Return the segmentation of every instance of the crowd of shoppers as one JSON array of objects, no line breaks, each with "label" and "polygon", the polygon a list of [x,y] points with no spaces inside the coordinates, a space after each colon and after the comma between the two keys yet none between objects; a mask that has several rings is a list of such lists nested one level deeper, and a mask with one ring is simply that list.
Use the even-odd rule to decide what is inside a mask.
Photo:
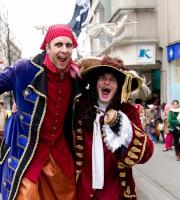
[{"label": "crowd of shoppers", "polygon": [[143,107],[141,104],[135,104],[135,108],[139,111],[141,120],[143,127],[146,132],[146,134],[150,136],[151,140],[155,143],[161,142],[164,143],[164,147],[163,151],[166,152],[170,150],[173,150],[172,146],[174,146],[176,159],[178,161],[180,161],[180,105],[178,100],[173,100],[171,104],[163,103],[159,106],[156,101],[153,103]]}]

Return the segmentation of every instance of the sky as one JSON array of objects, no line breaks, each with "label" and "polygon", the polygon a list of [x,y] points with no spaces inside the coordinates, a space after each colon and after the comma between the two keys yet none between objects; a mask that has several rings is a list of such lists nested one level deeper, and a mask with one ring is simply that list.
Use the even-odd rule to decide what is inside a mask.
[{"label": "sky", "polygon": [[0,9],[7,10],[8,12],[8,17],[9,25],[12,31],[15,36],[17,41],[21,48],[22,52],[22,58],[28,58],[35,55],[40,52],[40,47],[44,37],[41,31],[36,29],[35,27],[44,25],[48,26],[53,24],[64,23],[68,23],[71,19],[74,11],[76,0],[52,0],[48,1],[42,0],[32,0],[28,1],[22,0],[1,0]]}]

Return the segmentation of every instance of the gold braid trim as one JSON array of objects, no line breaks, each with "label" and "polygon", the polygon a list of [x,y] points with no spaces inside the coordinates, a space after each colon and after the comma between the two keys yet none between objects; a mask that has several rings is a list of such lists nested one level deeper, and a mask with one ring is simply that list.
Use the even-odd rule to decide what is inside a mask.
[{"label": "gold braid trim", "polygon": [[78,156],[79,158],[83,158],[83,153],[78,153],[77,151],[76,156]]},{"label": "gold braid trim", "polygon": [[119,175],[121,177],[126,177],[126,173],[124,172],[120,172]]},{"label": "gold braid trim", "polygon": [[131,149],[130,150],[135,153],[140,153],[142,151],[136,147],[131,147]]},{"label": "gold braid trim", "polygon": [[30,59],[30,62],[36,67],[40,70],[36,75],[35,77],[39,75],[40,72],[41,74],[44,70],[45,69],[41,66],[37,64],[32,60],[34,59]]},{"label": "gold braid trim", "polygon": [[83,140],[83,136],[76,136],[77,141],[78,140],[82,140],[81,141]]},{"label": "gold braid trim", "polygon": [[84,150],[83,142],[84,138],[82,133],[82,129],[81,126],[79,127],[78,128],[74,130],[75,145],[76,157],[76,182],[77,182],[80,176],[83,164]]},{"label": "gold braid trim", "polygon": [[126,190],[124,190],[124,197],[129,198],[137,197],[136,196],[136,194],[131,194],[130,186],[127,186]]},{"label": "gold braid trim", "polygon": [[147,135],[145,135],[145,137],[142,150],[141,153],[139,160],[136,162],[139,163],[144,155],[147,142]]},{"label": "gold braid trim", "polygon": [[30,85],[28,85],[28,88],[30,88],[36,93],[40,96],[45,97],[43,98],[47,99],[47,96],[35,89],[34,86]]},{"label": "gold braid trim", "polygon": [[[40,75],[40,74],[44,72],[44,68],[39,65],[38,65],[34,62],[32,61],[34,60],[30,60],[33,65],[39,69],[39,70],[35,76],[36,77]],[[34,86],[30,85],[28,85],[28,87],[33,89],[37,94],[45,98],[46,99],[47,99],[46,95],[45,95],[34,88]]]},{"label": "gold braid trim", "polygon": [[[10,150],[10,147],[9,147],[6,152],[2,160],[1,162],[0,160],[0,165],[3,163],[6,157]],[[1,148],[1,147],[0,146],[0,148]]]},{"label": "gold braid trim", "polygon": [[77,173],[76,171],[76,183],[78,180],[81,172]]},{"label": "gold braid trim", "polygon": [[134,147],[133,145],[127,153],[127,156],[124,161],[127,165],[132,166],[138,163],[142,158],[144,154],[146,146],[147,138],[146,134],[144,134],[143,130],[142,130],[139,128],[134,124],[133,123],[134,129],[135,137],[133,141]]},{"label": "gold braid trim", "polygon": [[130,198],[130,199],[134,197],[135,199],[136,197],[136,195],[134,194],[130,195],[126,194],[125,190],[124,193],[124,197],[129,198]]},{"label": "gold braid trim", "polygon": [[136,146],[142,146],[142,144],[139,140],[135,138],[133,141],[133,144]]},{"label": "gold braid trim", "polygon": [[145,132],[143,130],[139,128],[136,124],[132,123],[133,125],[138,131],[143,132]]},{"label": "gold braid trim", "polygon": [[127,165],[132,166],[136,164],[135,162],[128,157],[126,157],[124,161]]},{"label": "gold braid trim", "polygon": [[81,150],[85,149],[84,148],[83,145],[78,144],[77,146],[76,144],[76,149]]},{"label": "gold braid trim", "polygon": [[138,155],[137,155],[130,150],[128,153],[128,156],[133,159],[138,159]]},{"label": "gold braid trim", "polygon": [[139,137],[144,137],[145,134],[143,130],[142,130],[137,126],[133,123],[133,125],[135,129],[135,134]]}]

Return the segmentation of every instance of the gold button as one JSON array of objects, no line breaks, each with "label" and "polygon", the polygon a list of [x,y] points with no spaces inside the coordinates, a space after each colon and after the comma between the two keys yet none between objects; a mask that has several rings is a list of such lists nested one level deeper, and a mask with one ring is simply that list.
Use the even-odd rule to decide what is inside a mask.
[{"label": "gold button", "polygon": [[53,129],[56,130],[56,127],[54,125]]},{"label": "gold button", "polygon": [[124,180],[123,182],[122,180],[121,185],[125,187],[126,186],[126,182]]},{"label": "gold button", "polygon": [[13,160],[11,158],[8,158],[8,163],[9,163]]},{"label": "gold button", "polygon": [[6,186],[6,182],[4,180],[3,185]]},{"label": "gold button", "polygon": [[90,194],[91,199],[93,196],[93,194]]},{"label": "gold button", "polygon": [[20,115],[20,119],[23,120],[24,116],[22,115]]},{"label": "gold button", "polygon": [[27,96],[29,95],[29,91],[27,90],[25,90],[24,95]]}]

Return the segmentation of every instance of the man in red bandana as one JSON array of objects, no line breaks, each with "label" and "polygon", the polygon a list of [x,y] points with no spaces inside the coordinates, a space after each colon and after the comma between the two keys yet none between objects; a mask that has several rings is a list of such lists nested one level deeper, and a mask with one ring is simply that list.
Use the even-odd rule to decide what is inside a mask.
[{"label": "man in red bandana", "polygon": [[70,27],[66,25],[58,24],[49,27],[41,47],[43,52],[31,60],[23,60],[19,61],[13,66],[7,68],[4,72],[0,74],[0,94],[8,90],[13,90],[14,95],[18,111],[12,115],[7,124],[3,141],[1,146],[0,159],[0,182],[2,196],[4,200],[8,199],[25,200],[75,200],[75,194],[74,165],[73,157],[71,119],[72,112],[71,108],[74,91],[73,89],[79,75],[79,70],[77,66],[71,59],[73,48],[77,48],[77,42]]}]

